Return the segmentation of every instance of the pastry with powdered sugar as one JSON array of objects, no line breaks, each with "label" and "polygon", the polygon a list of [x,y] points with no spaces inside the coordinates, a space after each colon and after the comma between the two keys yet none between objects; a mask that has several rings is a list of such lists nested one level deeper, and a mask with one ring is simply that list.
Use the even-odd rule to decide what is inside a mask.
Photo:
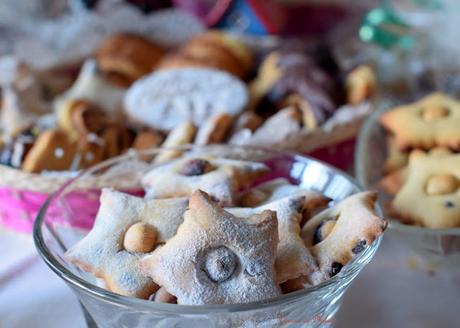
[{"label": "pastry with powdered sugar", "polygon": [[147,200],[110,189],[103,189],[100,200],[101,204],[93,227],[89,234],[67,252],[66,256],[69,261],[97,277],[102,278],[110,291],[127,296],[132,296],[146,299],[159,288],[151,279],[140,272],[139,263],[143,256],[152,252],[156,247],[175,235],[177,228],[182,222],[184,213],[187,207],[188,202],[187,198],[179,198],[159,200],[155,199]]},{"label": "pastry with powdered sugar", "polygon": [[[275,212],[278,220],[278,225],[279,243],[277,249],[275,263],[277,278],[277,282],[280,284],[292,279],[302,276],[315,276],[318,272],[318,268],[316,262],[300,236],[301,228],[301,223],[303,220],[303,212],[308,209],[310,210],[323,207],[329,202],[328,198],[318,193],[306,191],[306,194],[291,195],[263,205],[253,208],[230,208],[226,210],[239,217],[246,217],[260,213],[267,209]],[[310,280],[315,280],[315,277]]]},{"label": "pastry with powdered sugar", "polygon": [[266,210],[247,218],[237,217],[224,210],[203,191],[197,190],[190,197],[189,208],[184,215],[184,221],[173,238],[151,255],[143,259],[141,263],[142,270],[156,282],[177,298],[177,303],[185,305],[248,303],[275,297],[282,293],[275,279],[275,254],[278,242],[278,224],[275,212]]},{"label": "pastry with powdered sugar", "polygon": [[143,177],[142,184],[147,193],[147,197],[152,198],[163,198],[188,196],[195,190],[200,189],[210,194],[210,196],[219,201],[222,205],[229,206],[234,206],[237,198],[237,194],[243,187],[248,187],[256,180],[266,174],[269,170],[265,164],[257,162],[244,161],[221,158],[217,158],[212,156],[187,156],[168,163],[155,167]]}]

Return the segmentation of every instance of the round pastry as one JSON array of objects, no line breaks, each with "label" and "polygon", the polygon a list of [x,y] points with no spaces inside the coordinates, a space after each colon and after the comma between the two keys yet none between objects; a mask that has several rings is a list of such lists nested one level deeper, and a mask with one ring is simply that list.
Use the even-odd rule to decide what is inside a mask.
[{"label": "round pastry", "polygon": [[144,75],[152,71],[163,54],[163,50],[151,41],[138,35],[126,33],[120,33],[111,36],[101,43],[95,53],[96,60],[101,70],[108,77],[110,81],[120,86],[126,87]]},{"label": "round pastry", "polygon": [[235,38],[226,33],[218,31],[209,31],[198,36],[189,41],[177,52],[165,57],[158,66],[161,68],[195,67],[206,67],[219,69],[227,71],[238,77],[243,78],[248,74],[252,66],[253,61],[251,52],[245,45]]},{"label": "round pastry", "polygon": [[207,118],[221,112],[225,112],[232,116],[238,115],[248,103],[248,93],[244,83],[226,72],[205,68],[182,68],[184,69],[164,70],[158,71],[136,82],[128,91],[125,98],[125,110],[130,117],[144,124],[156,129],[169,131],[178,125],[186,121],[191,121],[197,125],[202,124]]}]

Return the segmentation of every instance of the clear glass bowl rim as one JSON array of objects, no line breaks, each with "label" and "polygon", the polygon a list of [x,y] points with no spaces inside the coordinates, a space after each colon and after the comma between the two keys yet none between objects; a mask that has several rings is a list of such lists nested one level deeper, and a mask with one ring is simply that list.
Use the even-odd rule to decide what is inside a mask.
[{"label": "clear glass bowl rim", "polygon": [[[366,179],[364,174],[365,170],[366,150],[366,146],[370,139],[372,130],[379,127],[378,119],[383,113],[391,108],[385,105],[383,101],[375,100],[373,105],[376,110],[372,112],[362,125],[358,135],[354,159],[355,164],[354,171],[357,180],[360,185],[367,189],[372,188],[372,186],[366,185]],[[412,225],[404,224],[400,222],[396,219],[387,217],[390,229],[395,229],[410,233],[436,236],[445,235],[460,235],[460,228],[454,228],[434,229]]]},{"label": "clear glass bowl rim", "polygon": [[[359,191],[364,191],[359,183],[351,176],[328,164],[304,155],[293,152],[273,150],[259,147],[248,147],[217,145],[201,146],[187,145],[182,147],[166,148],[156,148],[140,151],[131,151],[126,154],[107,160],[81,172],[75,177],[66,182],[57,191],[50,195],[41,208],[34,223],[33,236],[36,249],[46,264],[62,279],[75,288],[93,297],[112,303],[147,311],[161,312],[166,314],[201,315],[212,313],[219,313],[242,312],[258,310],[266,310],[273,307],[296,301],[311,293],[336,284],[340,284],[340,280],[352,276],[364,267],[359,260],[365,258],[372,259],[379,247],[383,236],[381,236],[343,268],[340,273],[320,284],[273,298],[261,301],[241,304],[221,305],[202,305],[198,306],[156,303],[151,301],[116,294],[95,285],[79,277],[62,265],[52,254],[48,248],[41,232],[41,227],[45,219],[48,206],[76,180],[100,169],[128,159],[134,156],[153,155],[159,151],[170,150],[211,149],[216,148],[221,149],[259,151],[269,154],[290,156],[296,162],[316,162],[326,167],[335,174],[342,176]],[[376,212],[381,215],[381,209],[377,203]]]}]

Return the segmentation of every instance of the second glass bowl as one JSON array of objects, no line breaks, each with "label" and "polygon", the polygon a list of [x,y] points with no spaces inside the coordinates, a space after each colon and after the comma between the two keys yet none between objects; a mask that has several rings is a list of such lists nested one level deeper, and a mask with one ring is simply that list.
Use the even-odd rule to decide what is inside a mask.
[{"label": "second glass bowl", "polygon": [[[395,233],[417,256],[426,269],[430,271],[439,269],[460,272],[460,228],[440,229],[432,229],[404,224],[400,222],[395,218],[391,218],[390,214],[384,213],[386,218],[389,219],[389,226],[391,233]],[[387,134],[383,128],[379,123],[379,117],[386,111],[396,106],[394,101],[382,101],[376,105],[377,109],[366,121],[359,134],[355,156],[355,175],[362,186],[366,189],[374,189],[378,190],[378,184],[382,177],[383,167],[387,154]],[[387,194],[381,191],[379,194],[381,204],[391,201],[391,197]]]}]

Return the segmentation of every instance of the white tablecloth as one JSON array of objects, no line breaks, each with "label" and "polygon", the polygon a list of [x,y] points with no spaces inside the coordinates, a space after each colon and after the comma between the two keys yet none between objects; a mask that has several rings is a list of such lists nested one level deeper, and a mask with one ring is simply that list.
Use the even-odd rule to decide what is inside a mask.
[{"label": "white tablecloth", "polygon": [[[406,248],[390,234],[387,234],[381,248],[371,264],[366,267],[347,292],[342,307],[337,316],[336,327],[381,327],[430,328],[459,327],[460,279],[443,272],[438,272],[430,275],[415,266]],[[20,237],[0,231],[0,328],[24,328],[29,327],[42,328],[80,328],[85,326],[82,314],[76,299],[71,291],[39,258],[30,239],[23,236]]]}]

